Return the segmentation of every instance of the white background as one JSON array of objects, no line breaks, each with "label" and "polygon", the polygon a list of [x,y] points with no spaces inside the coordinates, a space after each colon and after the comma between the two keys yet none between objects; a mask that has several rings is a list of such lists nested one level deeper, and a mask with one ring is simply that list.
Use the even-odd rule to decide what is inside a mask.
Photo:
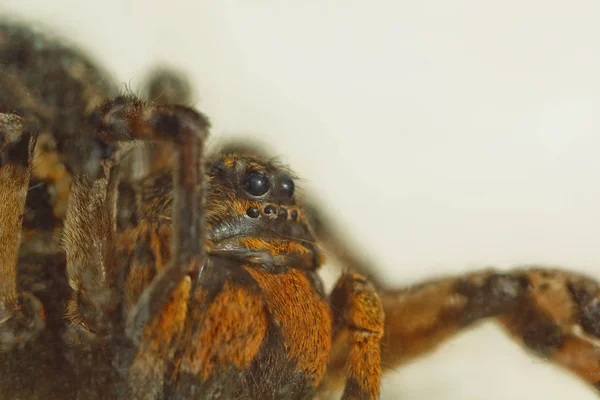
[{"label": "white background", "polygon": [[[213,119],[213,139],[241,135],[265,143],[295,169],[305,190],[316,193],[348,234],[371,257],[380,274],[399,286],[444,274],[454,274],[490,265],[502,268],[531,263],[565,266],[600,277],[600,210],[600,138],[600,2],[539,0],[339,1],[327,0],[163,1],[50,1],[2,0],[0,13],[37,19],[88,50],[123,84],[137,90],[150,67],[159,63],[177,66],[191,75],[196,93],[195,105]],[[598,398],[576,379],[543,362],[527,356],[491,323],[448,342],[437,352],[395,372],[384,381],[383,399],[469,400],[526,399],[554,400]]]}]

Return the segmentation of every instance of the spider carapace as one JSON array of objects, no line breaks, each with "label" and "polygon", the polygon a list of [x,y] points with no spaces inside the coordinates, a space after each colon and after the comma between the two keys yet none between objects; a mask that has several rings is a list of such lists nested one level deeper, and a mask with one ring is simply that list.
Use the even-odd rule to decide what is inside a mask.
[{"label": "spider carapace", "polygon": [[[296,195],[293,174],[249,145],[233,145],[209,155],[203,147],[210,127],[206,118],[188,106],[190,92],[181,76],[162,70],[150,77],[146,102],[134,96],[118,96],[110,81],[81,53],[17,23],[0,23],[0,394],[3,399],[73,398],[96,399],[311,399],[342,388],[344,399],[377,399],[382,366],[394,367],[427,352],[461,330],[487,318],[496,318],[512,337],[534,353],[564,366],[595,387],[600,379],[600,294],[595,280],[567,271],[533,268],[502,272],[486,270],[394,290],[363,278],[373,270],[361,253],[341,239],[332,221],[323,216],[311,202]],[[325,293],[318,271],[322,261],[322,248],[347,268],[331,293]]]}]

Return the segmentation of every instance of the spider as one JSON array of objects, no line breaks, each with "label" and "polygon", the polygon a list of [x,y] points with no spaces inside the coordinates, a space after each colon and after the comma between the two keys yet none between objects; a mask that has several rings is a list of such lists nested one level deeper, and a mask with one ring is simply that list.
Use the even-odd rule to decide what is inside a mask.
[{"label": "spider", "polygon": [[[149,103],[134,96],[118,96],[114,86],[81,52],[15,22],[0,24],[0,387],[1,398],[162,399],[313,399],[343,387],[343,399],[378,399],[381,369],[396,367],[435,348],[449,337],[483,319],[496,318],[513,338],[538,355],[560,365],[600,388],[600,289],[594,279],[567,271],[527,268],[506,272],[484,270],[394,290],[386,289],[381,281],[366,279],[370,272],[369,263],[337,234],[333,224],[310,200],[296,196],[294,174],[254,147],[237,143],[210,154],[203,148],[210,126],[207,118],[186,105],[190,92],[183,77],[168,71],[158,71],[148,82]],[[348,268],[330,293],[326,293],[317,272],[323,261],[322,248]]]}]

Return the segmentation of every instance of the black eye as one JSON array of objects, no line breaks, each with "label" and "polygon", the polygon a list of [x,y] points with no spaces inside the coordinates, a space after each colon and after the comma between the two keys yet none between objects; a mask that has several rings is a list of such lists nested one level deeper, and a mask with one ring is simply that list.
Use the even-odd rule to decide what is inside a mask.
[{"label": "black eye", "polygon": [[290,177],[286,176],[285,176],[281,178],[281,186],[280,184],[281,192],[282,194],[288,196],[288,197],[292,197],[294,193],[295,186],[293,181]]},{"label": "black eye", "polygon": [[269,187],[269,182],[267,177],[263,173],[257,172],[251,172],[246,178],[244,184],[244,189],[250,194],[254,196],[262,196],[268,191]]}]

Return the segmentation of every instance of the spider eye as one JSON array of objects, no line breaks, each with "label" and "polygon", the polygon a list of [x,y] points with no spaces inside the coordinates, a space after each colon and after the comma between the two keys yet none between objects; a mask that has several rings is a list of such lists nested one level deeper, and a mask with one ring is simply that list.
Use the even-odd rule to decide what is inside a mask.
[{"label": "spider eye", "polygon": [[251,172],[246,178],[244,184],[244,189],[250,194],[254,196],[262,196],[268,191],[269,187],[269,182],[267,177],[263,173],[257,172]]},{"label": "spider eye", "polygon": [[290,177],[286,176],[285,176],[283,177],[282,177],[280,183],[281,193],[291,198],[293,196],[295,187],[294,182]]}]

